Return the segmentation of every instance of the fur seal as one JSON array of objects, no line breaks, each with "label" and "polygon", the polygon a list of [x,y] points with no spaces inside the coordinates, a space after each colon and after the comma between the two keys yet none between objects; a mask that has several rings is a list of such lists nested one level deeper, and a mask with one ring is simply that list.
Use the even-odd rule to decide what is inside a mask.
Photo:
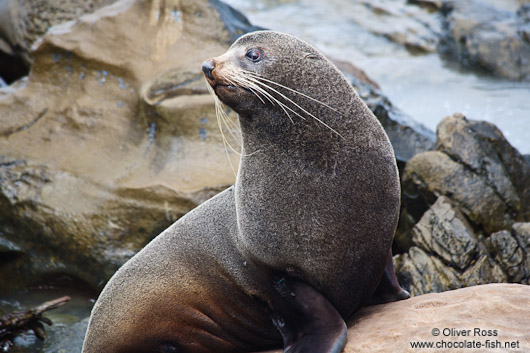
[{"label": "fur seal", "polygon": [[197,207],[167,229],[118,270],[106,285],[94,307],[83,347],[83,353],[168,353],[245,352],[284,347],[284,352],[340,353],[346,342],[346,320],[375,293],[384,301],[403,299],[409,295],[400,288],[395,276],[390,249],[399,214],[400,188],[393,149],[381,125],[335,66],[312,46],[292,36],[272,31],[258,31],[240,37],[226,53],[203,63],[202,68],[210,86],[220,100],[238,113],[242,134],[242,155],[235,185]]}]

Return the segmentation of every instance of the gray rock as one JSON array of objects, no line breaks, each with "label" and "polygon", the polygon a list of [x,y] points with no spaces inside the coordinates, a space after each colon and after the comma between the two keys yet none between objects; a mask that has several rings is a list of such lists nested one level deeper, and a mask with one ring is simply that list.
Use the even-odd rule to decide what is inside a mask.
[{"label": "gray rock", "polygon": [[441,195],[445,195],[455,202],[462,212],[475,224],[483,228],[487,234],[504,229],[509,229],[514,222],[524,222],[529,220],[530,194],[529,190],[530,170],[524,159],[504,138],[498,129],[490,123],[470,121],[460,114],[445,118],[439,123],[437,131],[437,151],[420,154],[411,159],[407,165],[403,177],[403,193],[406,207],[414,209],[418,205],[427,208]]},{"label": "gray rock", "polygon": [[412,246],[407,253],[394,256],[394,264],[400,285],[410,292],[412,296],[415,296],[427,293],[437,293],[462,287],[458,274],[452,269],[444,264],[441,259],[434,256],[430,256],[426,251],[417,246]]},{"label": "gray rock", "polygon": [[499,265],[487,255],[481,255],[474,264],[459,276],[463,287],[467,287],[491,283],[498,283],[509,282],[506,276]]},{"label": "gray rock", "polygon": [[[519,199],[519,206],[512,207],[512,215],[517,222],[525,222],[530,221],[530,165],[526,159],[512,146],[508,142],[504,137],[501,131],[494,125],[488,122],[482,121],[468,121],[476,136],[484,150],[490,159],[491,163],[496,164],[496,166],[483,165],[483,169],[488,178],[494,182],[498,181],[498,176],[507,176],[517,196],[510,196],[508,198]],[[505,190],[505,188],[496,186],[498,190]],[[512,190],[508,185],[507,189]]]},{"label": "gray rock", "polygon": [[219,0],[208,0],[212,6],[218,11],[221,20],[224,24],[226,29],[229,34],[229,40],[225,43],[230,44],[236,40],[240,36],[246,33],[262,29],[260,26],[255,26],[249,22],[247,18],[239,11]]},{"label": "gray rock", "polygon": [[495,259],[499,264],[502,269],[507,275],[509,281],[530,284],[530,223],[515,223],[511,231],[505,230],[492,234],[487,240],[488,247]]},{"label": "gray rock", "polygon": [[528,283],[530,268],[530,226],[528,213],[530,178],[529,166],[524,159],[504,138],[502,134],[494,125],[485,122],[469,121],[459,113],[440,121],[437,130],[436,151],[424,152],[413,157],[407,164],[402,179],[404,207],[401,218],[409,224],[417,222],[407,234],[411,239],[411,248],[395,258],[398,275],[411,292],[417,294],[487,283],[508,281],[513,282]]},{"label": "gray rock", "polygon": [[352,3],[352,10],[355,14],[355,22],[375,34],[383,36],[389,40],[401,45],[413,53],[423,53],[435,52],[438,43],[439,35],[441,31],[439,22],[436,15],[427,10],[420,7],[411,5],[409,1],[403,0],[398,1],[394,0],[381,0],[376,2],[367,0],[362,0],[357,2]]},{"label": "gray rock", "polygon": [[430,10],[433,11],[437,11],[441,9],[443,5],[447,0],[408,0],[408,3],[415,4]]},{"label": "gray rock", "polygon": [[433,206],[425,213],[421,221],[413,229],[413,242],[417,245],[431,254],[435,254],[442,259],[445,264],[460,270],[465,270],[477,254],[477,241],[472,229],[465,218],[452,204],[449,199],[444,196],[440,196]]},{"label": "gray rock", "polygon": [[530,79],[530,43],[528,36],[530,26],[528,5],[523,6],[520,10],[515,13],[497,8],[483,1],[473,0],[449,1],[445,3],[443,9],[445,34],[440,47],[441,51],[451,54],[466,66],[479,67],[498,76],[517,80]]},{"label": "gray rock", "polygon": [[485,178],[475,174],[440,151],[433,151],[419,154],[413,157],[407,164],[402,179],[403,194],[404,202],[407,208],[413,208],[433,204],[439,196],[444,195],[453,200],[461,211],[474,223],[481,226],[488,232],[492,232],[510,227],[514,221],[507,213],[507,208],[503,201],[491,186],[487,184]]},{"label": "gray rock", "polygon": [[523,212],[522,219],[527,211],[525,205],[521,204],[520,195],[527,198],[530,191],[530,184],[521,180],[530,181],[530,170],[518,152],[506,142],[502,134],[493,124],[485,122],[470,122],[463,115],[455,114],[453,117],[448,117],[439,123],[437,130],[437,150],[443,152],[475,174],[485,179],[485,183],[491,186],[505,204],[510,215],[515,219]]},{"label": "gray rock", "polygon": [[8,54],[21,56],[29,64],[31,61],[29,54],[31,47],[36,40],[46,33],[51,26],[69,21],[74,20],[84,14],[90,13],[117,0],[95,0],[91,1],[73,0],[54,0],[50,1],[36,0],[0,0],[0,50]]},{"label": "gray rock", "polygon": [[414,244],[407,253],[395,256],[396,271],[401,284],[414,295],[445,291],[474,285],[505,281],[506,277],[500,267],[491,259],[484,246],[477,239],[472,229],[465,218],[447,197],[440,196],[412,230]]},{"label": "gray rock", "polygon": [[515,234],[521,238],[522,242],[522,243],[529,253],[528,249],[530,249],[530,222],[526,222],[528,223],[515,223],[512,227],[514,234]]}]

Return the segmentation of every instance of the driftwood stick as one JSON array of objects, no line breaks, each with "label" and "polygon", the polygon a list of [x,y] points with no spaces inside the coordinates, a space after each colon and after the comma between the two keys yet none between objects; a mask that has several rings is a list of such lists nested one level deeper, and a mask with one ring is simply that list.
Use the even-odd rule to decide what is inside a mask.
[{"label": "driftwood stick", "polygon": [[43,313],[50,310],[58,308],[68,302],[71,299],[68,295],[60,298],[46,302],[40,305],[25,311],[17,311],[6,314],[0,317],[0,346],[8,347],[12,345],[12,341],[15,336],[25,331],[32,330],[38,338],[44,340],[47,336],[42,323],[49,325],[53,323],[47,318],[42,316]]}]

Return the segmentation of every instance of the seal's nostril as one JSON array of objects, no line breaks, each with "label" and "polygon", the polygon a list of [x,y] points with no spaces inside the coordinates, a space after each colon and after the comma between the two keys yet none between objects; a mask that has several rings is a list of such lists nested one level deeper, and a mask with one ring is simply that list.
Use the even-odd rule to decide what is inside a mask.
[{"label": "seal's nostril", "polygon": [[214,80],[214,78],[212,74],[212,70],[213,71],[215,67],[213,61],[214,60],[206,60],[202,65],[202,70],[207,77],[212,80]]}]

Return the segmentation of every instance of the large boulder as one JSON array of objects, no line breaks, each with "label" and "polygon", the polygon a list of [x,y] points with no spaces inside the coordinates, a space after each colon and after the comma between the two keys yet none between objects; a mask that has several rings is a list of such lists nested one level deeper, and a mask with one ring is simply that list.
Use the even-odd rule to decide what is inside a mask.
[{"label": "large boulder", "polygon": [[[201,64],[204,59],[222,53],[237,36],[254,29],[241,14],[218,1],[160,1],[123,0],[73,21],[52,27],[35,45],[33,64],[28,78],[0,91],[0,256],[6,259],[0,268],[3,288],[35,281],[50,275],[67,274],[100,288],[118,267],[167,226],[198,204],[232,183],[234,178],[217,124],[212,100],[202,79]],[[172,85],[168,87],[161,78],[172,77]],[[238,162],[237,154],[228,154],[234,165]],[[160,95],[173,98],[160,101]]]},{"label": "large boulder", "polygon": [[[356,353],[417,352],[421,351],[438,352],[471,352],[500,351],[521,353],[530,351],[530,335],[528,335],[528,318],[530,314],[530,286],[513,284],[490,284],[477,286],[441,293],[426,294],[397,302],[363,308],[354,318],[348,330],[348,342],[342,353]],[[282,353],[278,350],[267,353]]]},{"label": "large boulder", "polygon": [[27,74],[31,61],[31,47],[36,40],[46,33],[49,28],[54,25],[76,19],[85,13],[90,13],[117,0],[53,0],[49,1],[39,0],[0,0],[0,88],[7,82],[10,83]]}]

